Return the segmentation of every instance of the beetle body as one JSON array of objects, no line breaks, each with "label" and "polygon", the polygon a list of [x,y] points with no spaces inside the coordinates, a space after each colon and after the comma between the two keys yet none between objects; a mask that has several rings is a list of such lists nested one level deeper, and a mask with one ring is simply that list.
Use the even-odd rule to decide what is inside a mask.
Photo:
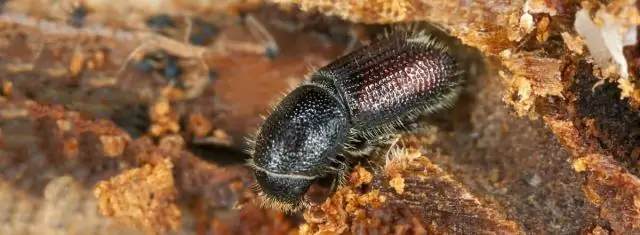
[{"label": "beetle body", "polygon": [[348,169],[348,164],[342,153],[355,153],[368,147],[367,142],[380,140],[391,134],[406,121],[420,114],[427,114],[451,105],[459,93],[462,80],[456,60],[439,44],[425,34],[400,32],[391,35],[342,57],[311,74],[310,78],[283,98],[263,123],[256,136],[249,163],[254,170],[260,195],[264,204],[285,211],[294,211],[305,205],[304,194],[317,179],[333,175],[335,189]]}]

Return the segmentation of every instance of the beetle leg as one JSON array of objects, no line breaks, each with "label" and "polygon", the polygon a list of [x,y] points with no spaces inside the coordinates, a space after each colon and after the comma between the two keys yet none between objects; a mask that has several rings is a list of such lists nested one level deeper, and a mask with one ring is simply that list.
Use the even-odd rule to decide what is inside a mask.
[{"label": "beetle leg", "polygon": [[338,188],[346,182],[347,175],[349,171],[349,167],[348,164],[342,163],[344,164],[338,164],[337,169],[337,171],[335,171],[335,176],[332,181],[332,183],[330,189],[330,195],[332,195],[336,192]]}]

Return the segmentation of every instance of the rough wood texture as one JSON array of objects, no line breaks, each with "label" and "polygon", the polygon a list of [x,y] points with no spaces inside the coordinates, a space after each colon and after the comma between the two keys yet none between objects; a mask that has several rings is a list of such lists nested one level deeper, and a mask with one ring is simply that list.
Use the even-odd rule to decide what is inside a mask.
[{"label": "rough wood texture", "polygon": [[[606,24],[610,15],[628,32],[640,23],[636,1],[618,0],[601,4],[596,1],[372,1],[362,5],[355,1],[271,0],[278,6],[257,1],[103,1],[5,0],[0,15],[0,222],[1,234],[29,233],[141,233],[214,234],[357,233],[574,234],[637,234],[640,221],[640,93],[638,82],[640,50],[637,43],[625,45],[620,52],[594,52],[594,38],[575,28],[576,14],[587,8],[587,19]],[[250,185],[253,179],[243,164],[244,137],[252,134],[274,99],[306,77],[311,68],[322,66],[353,46],[354,38],[366,41],[380,27],[361,24],[424,21],[438,25],[426,29],[441,37],[463,60],[470,80],[455,108],[423,119],[431,125],[419,136],[406,136],[389,152],[374,153],[369,164],[353,170],[346,186],[331,198],[301,214],[289,215],[256,207]],[[255,21],[242,17],[247,11],[278,43],[279,54],[269,50],[270,38],[256,31]],[[628,77],[622,76],[618,59],[621,53],[628,68]],[[599,62],[601,56],[610,56],[614,62]]]}]

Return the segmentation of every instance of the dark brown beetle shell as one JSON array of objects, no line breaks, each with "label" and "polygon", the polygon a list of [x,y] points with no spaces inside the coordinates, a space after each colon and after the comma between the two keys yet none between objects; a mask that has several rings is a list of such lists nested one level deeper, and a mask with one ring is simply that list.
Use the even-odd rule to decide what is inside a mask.
[{"label": "dark brown beetle shell", "polygon": [[257,136],[249,164],[255,171],[260,195],[265,205],[284,210],[296,210],[305,205],[304,198],[306,191],[318,178],[335,175],[334,187],[346,173],[349,159],[335,157],[341,152],[353,153],[356,141],[367,144],[395,131],[401,121],[410,120],[413,116],[429,113],[450,106],[458,95],[462,82],[457,62],[444,48],[426,35],[418,34],[399,33],[357,50],[335,61],[313,73],[310,79],[287,95],[265,121]]}]

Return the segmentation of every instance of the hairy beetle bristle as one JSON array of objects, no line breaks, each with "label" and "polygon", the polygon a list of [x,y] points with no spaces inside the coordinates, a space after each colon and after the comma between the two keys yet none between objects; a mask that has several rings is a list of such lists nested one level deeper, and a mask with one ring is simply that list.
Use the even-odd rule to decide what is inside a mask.
[{"label": "hairy beetle bristle", "polygon": [[310,78],[313,74],[313,73],[319,69],[319,67],[309,63],[307,63],[306,70],[308,71],[305,77],[306,78],[305,81],[308,81],[308,78]]},{"label": "hairy beetle bristle", "polygon": [[[294,205],[280,201],[266,194],[260,184],[254,181],[249,187],[250,190],[256,194],[258,206],[262,208],[272,209],[281,211],[291,213],[298,211],[305,206],[304,200],[298,205]],[[256,166],[251,159],[245,164],[255,170],[259,170],[259,167]]]},{"label": "hairy beetle bristle", "polygon": [[[256,145],[257,138],[259,134],[261,131],[262,125],[258,125],[255,130],[254,132],[250,132],[247,136],[244,137],[245,141],[247,147],[246,147],[245,151],[251,158],[254,156]],[[262,115],[258,115],[262,118],[263,122],[266,120],[267,116]]]},{"label": "hairy beetle bristle", "polygon": [[258,205],[262,208],[271,209],[281,211],[287,213],[294,213],[300,211],[300,210],[309,206],[308,202],[302,200],[298,205],[283,202],[272,197],[268,195],[262,191],[257,194],[258,198]]},{"label": "hairy beetle bristle", "polygon": [[414,114],[415,115],[426,115],[431,114],[438,111],[442,109],[447,109],[453,107],[454,103],[455,103],[457,98],[461,92],[461,87],[454,87],[451,92],[440,97],[438,101],[433,105],[426,105],[422,107],[422,111],[423,112]]},{"label": "hairy beetle bristle", "polygon": [[244,137],[245,143],[246,143],[246,147],[244,150],[244,152],[248,154],[249,156],[253,156],[255,152],[256,141],[257,137],[257,133],[259,133],[259,127],[257,131]]},{"label": "hairy beetle bristle", "polygon": [[394,25],[389,28],[385,28],[383,33],[379,36],[378,40],[388,39],[392,37],[401,36],[405,38],[409,41],[415,42],[419,42],[431,48],[437,49],[443,52],[448,52],[449,50],[447,45],[439,41],[430,34],[423,28],[422,23],[417,23],[406,23]]},{"label": "hairy beetle bristle", "polygon": [[251,136],[245,136],[245,138],[244,136],[245,142],[250,143],[255,143],[255,138]]},{"label": "hairy beetle bristle", "polygon": [[361,157],[370,155],[376,148],[376,147],[371,145],[367,143],[365,143],[363,147],[357,148],[353,146],[347,146],[347,144],[343,144],[344,146],[343,148],[345,152],[347,152],[350,156],[355,157]]},{"label": "hairy beetle bristle", "polygon": [[245,161],[244,165],[252,169],[253,170],[258,170],[259,168],[255,163],[255,161],[251,158],[250,158]]},{"label": "hairy beetle bristle", "polygon": [[260,185],[256,182],[252,183],[249,187],[250,190],[255,193],[258,194],[262,193],[263,191]]},{"label": "hairy beetle bristle", "polygon": [[339,190],[340,188],[341,187],[346,184],[349,178],[349,173],[348,175],[345,171],[345,174],[343,174],[339,175],[337,179],[338,181],[338,185],[335,190]]},{"label": "hairy beetle bristle", "polygon": [[327,171],[325,172],[330,173],[335,173],[339,172],[339,168],[334,167],[330,166],[324,166],[324,167]]}]

